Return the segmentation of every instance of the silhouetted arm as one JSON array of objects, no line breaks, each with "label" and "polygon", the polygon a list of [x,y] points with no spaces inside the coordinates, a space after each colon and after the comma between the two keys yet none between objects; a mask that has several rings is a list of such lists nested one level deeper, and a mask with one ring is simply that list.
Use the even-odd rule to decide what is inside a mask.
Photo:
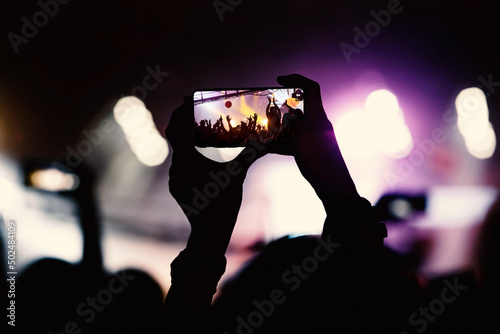
[{"label": "silhouetted arm", "polygon": [[279,108],[277,104],[275,99],[273,99],[273,103],[275,107],[279,110]]},{"label": "silhouetted arm", "polygon": [[192,122],[193,113],[191,97],[186,97],[184,104],[173,112],[166,133],[167,138],[173,149],[172,164],[170,168],[170,178],[169,182],[170,192],[184,211],[191,226],[191,231],[186,247],[171,264],[172,284],[166,298],[164,307],[166,325],[171,332],[183,332],[188,333],[206,330],[210,320],[209,316],[212,298],[219,280],[225,269],[225,253],[232,234],[242,200],[242,185],[249,167],[262,153],[253,148],[245,148],[233,162],[219,163],[208,159],[195,150]]},{"label": "silhouetted arm", "polygon": [[102,251],[100,243],[101,235],[101,228],[99,210],[95,192],[95,184],[96,182],[94,173],[88,166],[80,165],[78,171],[81,181],[80,185],[73,194],[77,206],[79,223],[83,238],[83,250],[82,259],[80,264],[85,273],[94,276],[103,272]]},{"label": "silhouetted arm", "polygon": [[343,158],[336,139],[333,127],[323,108],[319,84],[298,74],[278,77],[278,82],[284,86],[293,87],[300,87],[304,90],[307,112],[303,117],[293,119],[295,133],[289,149],[287,153],[293,155],[300,171],[314,189],[316,193],[323,203],[327,216],[324,226],[323,237],[332,236],[339,240],[364,239],[370,240],[374,237],[375,242],[380,242],[385,232],[385,225],[378,223],[376,214],[370,203],[359,195]]}]

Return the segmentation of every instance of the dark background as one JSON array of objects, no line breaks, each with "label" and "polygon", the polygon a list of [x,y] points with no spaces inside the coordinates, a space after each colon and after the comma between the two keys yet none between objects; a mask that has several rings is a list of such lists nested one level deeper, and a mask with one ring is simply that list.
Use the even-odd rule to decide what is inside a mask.
[{"label": "dark background", "polygon": [[[495,1],[402,1],[403,12],[392,16],[390,24],[359,54],[353,54],[351,64],[347,63],[338,45],[343,42],[353,45],[354,26],[362,27],[372,19],[370,12],[387,8],[387,1],[268,1],[246,0],[224,15],[224,21],[220,21],[211,1],[73,1],[59,6],[59,12],[26,44],[19,45],[19,54],[15,53],[7,37],[8,32],[21,33],[23,15],[30,19],[40,8],[36,1],[11,1],[3,5],[1,13],[2,35],[0,58],[1,150],[16,157],[39,155],[63,155],[65,146],[81,140],[81,132],[101,113],[105,113],[112,99],[129,93],[133,87],[142,82],[146,66],[160,65],[161,70],[171,74],[155,91],[148,92],[147,104],[161,133],[167,124],[171,110],[180,103],[182,96],[199,87],[274,85],[276,75],[297,72],[307,75],[330,88],[348,84],[353,73],[367,67],[381,71],[390,79],[398,75],[399,83],[418,87],[437,97],[436,102],[447,101],[453,92],[468,85],[476,85],[478,76],[492,74],[494,80],[498,77],[498,11]],[[499,98],[495,93],[489,101],[493,122],[497,122],[496,112]]]},{"label": "dark background", "polygon": [[[33,15],[42,9],[37,1],[16,0],[3,3],[0,14],[0,155],[19,164],[26,158],[66,158],[68,146],[74,148],[84,137],[81,130],[97,129],[100,120],[111,115],[113,101],[142,84],[148,66],[170,73],[157,88],[148,92],[144,102],[152,114],[158,130],[163,134],[173,109],[181,104],[183,97],[200,88],[227,87],[276,86],[276,75],[300,73],[320,82],[324,99],[355,85],[362,73],[373,70],[384,76],[386,84],[402,99],[403,109],[409,111],[408,119],[424,125],[411,130],[415,140],[429,138],[432,130],[444,126],[442,116],[461,89],[478,85],[480,76],[500,83],[498,35],[498,5],[494,0],[458,1],[401,0],[402,9],[359,54],[352,54],[352,62],[347,62],[339,46],[343,42],[354,45],[355,26],[363,30],[367,23],[374,20],[370,12],[386,9],[389,1],[245,0],[224,14],[224,21],[219,19],[212,0],[170,1],[118,1],[74,0],[59,6],[58,11],[16,54],[7,36],[11,32],[21,35],[24,16],[33,23]],[[164,164],[156,167],[140,166],[131,152],[120,129],[105,137],[104,143],[84,159],[106,181],[99,186],[104,219],[138,233],[147,234],[163,240],[185,240],[189,227],[178,206],[168,193],[169,156]],[[483,162],[488,170],[479,183],[492,186],[500,185],[497,169],[498,149],[493,158]],[[495,129],[499,130],[500,87],[495,87],[488,98],[490,119]],[[432,179],[431,185],[450,182],[437,177],[429,178],[419,168],[419,179]],[[445,165],[455,162],[436,155]],[[175,249],[170,260],[179,252]]]}]

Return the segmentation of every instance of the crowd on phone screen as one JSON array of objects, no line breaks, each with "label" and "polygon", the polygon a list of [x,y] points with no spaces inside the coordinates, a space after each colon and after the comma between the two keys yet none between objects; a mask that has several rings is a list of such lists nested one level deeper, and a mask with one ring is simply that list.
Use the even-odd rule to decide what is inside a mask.
[{"label": "crowd on phone screen", "polygon": [[232,119],[228,114],[225,118],[227,125],[227,129],[222,114],[213,124],[211,120],[205,119],[195,123],[195,133],[197,146],[204,147],[230,147],[245,146],[250,142],[261,144],[285,144],[290,142],[293,136],[293,122],[296,117],[302,117],[303,113],[301,109],[293,108],[284,103],[281,109],[275,103],[271,107],[270,103],[266,110],[266,120],[260,122],[257,112],[238,124],[232,124]]}]

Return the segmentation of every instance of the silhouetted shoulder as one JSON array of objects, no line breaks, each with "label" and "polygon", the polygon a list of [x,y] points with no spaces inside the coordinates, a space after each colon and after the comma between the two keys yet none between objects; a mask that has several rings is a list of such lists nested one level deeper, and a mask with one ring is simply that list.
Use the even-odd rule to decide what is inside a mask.
[{"label": "silhouetted shoulder", "polygon": [[331,330],[345,330],[359,332],[377,329],[388,333],[392,331],[399,333],[408,323],[408,316],[415,310],[422,299],[422,294],[417,282],[403,271],[403,262],[398,255],[383,247],[370,252],[366,249],[359,250],[355,245],[336,243],[313,236],[305,236],[296,238],[285,237],[271,243],[257,256],[243,268],[239,274],[224,285],[220,297],[214,302],[214,313],[225,331],[232,333],[238,332],[238,328],[252,330],[256,333],[286,332],[297,333]]}]

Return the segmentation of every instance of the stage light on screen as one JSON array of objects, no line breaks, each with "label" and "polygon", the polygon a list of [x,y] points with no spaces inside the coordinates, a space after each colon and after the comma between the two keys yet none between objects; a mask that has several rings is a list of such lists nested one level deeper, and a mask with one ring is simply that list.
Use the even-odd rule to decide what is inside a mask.
[{"label": "stage light on screen", "polygon": [[284,89],[280,90],[276,90],[272,95],[275,97],[277,105],[280,106],[286,101],[288,103],[295,104],[293,105],[288,104],[292,107],[296,108],[299,104],[301,102],[294,100],[296,99],[291,98],[292,90],[287,90]]},{"label": "stage light on screen", "polygon": [[455,101],[455,105],[457,112],[457,123],[459,131],[463,137],[468,151],[471,155],[479,159],[488,159],[494,154],[496,147],[496,135],[491,123],[489,121],[489,112],[486,97],[483,91],[475,87],[462,90],[457,96]]},{"label": "stage light on screen", "polygon": [[76,189],[79,185],[79,179],[77,175],[71,173],[67,173],[55,168],[49,169],[43,169],[34,171],[30,176],[30,181],[33,187],[43,190],[50,191],[71,191]]},{"label": "stage light on screen", "polygon": [[286,100],[286,104],[291,107],[300,109],[302,104],[302,101],[299,101],[294,98],[289,98]]},{"label": "stage light on screen", "polygon": [[155,126],[151,112],[147,109],[142,101],[136,97],[132,96],[127,96],[119,100],[114,107],[113,112],[116,120],[120,125],[131,148],[140,162],[148,166],[157,166],[164,162],[169,152],[168,146],[166,141],[160,134]]}]

